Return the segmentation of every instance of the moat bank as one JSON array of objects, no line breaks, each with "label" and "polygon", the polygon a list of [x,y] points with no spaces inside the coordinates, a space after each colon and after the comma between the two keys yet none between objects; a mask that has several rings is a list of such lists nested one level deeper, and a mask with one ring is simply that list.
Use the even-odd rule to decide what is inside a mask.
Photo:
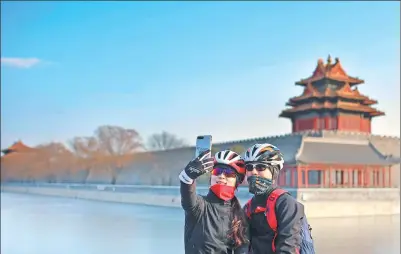
[{"label": "moat bank", "polygon": [[[294,189],[288,191],[304,205],[309,218],[339,217],[369,216],[386,215],[394,215],[400,213],[400,196],[399,189],[392,189]],[[170,207],[180,207],[180,199],[178,187],[165,187],[159,186],[155,187],[98,185],[87,186],[85,185],[67,185],[47,186],[17,186],[1,185],[1,192],[21,193],[52,196],[100,201],[161,206]],[[245,189],[241,189],[237,195],[243,204],[250,196]],[[203,193],[207,191],[207,187],[199,187],[199,192]]]}]

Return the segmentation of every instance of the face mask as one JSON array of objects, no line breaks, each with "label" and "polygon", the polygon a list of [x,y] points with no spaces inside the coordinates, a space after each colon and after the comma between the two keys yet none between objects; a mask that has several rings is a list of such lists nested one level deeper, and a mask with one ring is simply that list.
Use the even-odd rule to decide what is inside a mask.
[{"label": "face mask", "polygon": [[256,195],[260,195],[265,193],[269,191],[272,186],[272,181],[271,179],[267,179],[259,176],[255,176],[253,175],[247,178],[247,179],[249,186],[249,192],[254,194]]},{"label": "face mask", "polygon": [[236,188],[232,186],[223,185],[219,184],[215,184],[209,188],[211,189],[211,190],[216,196],[225,201],[231,200],[234,197]]}]

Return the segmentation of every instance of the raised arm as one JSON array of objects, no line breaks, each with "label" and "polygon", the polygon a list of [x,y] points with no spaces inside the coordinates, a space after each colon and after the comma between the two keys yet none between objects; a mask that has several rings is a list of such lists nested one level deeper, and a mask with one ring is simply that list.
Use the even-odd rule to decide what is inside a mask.
[{"label": "raised arm", "polygon": [[296,201],[292,196],[284,194],[278,199],[276,205],[276,212],[278,228],[277,228],[276,249],[276,253],[285,254],[299,254],[301,242],[301,236],[300,232],[301,228],[301,219],[304,215],[303,205]]},{"label": "raised arm", "polygon": [[202,198],[197,195],[196,192],[196,184],[192,179],[192,183],[184,182],[181,179],[181,175],[183,171],[182,171],[180,175],[180,179],[181,181],[180,186],[181,200],[181,204],[184,210],[190,212],[194,211],[199,209]]},{"label": "raised arm", "polygon": [[179,174],[180,183],[181,203],[184,210],[188,212],[194,212],[199,209],[200,204],[204,200],[196,194],[196,188],[195,179],[201,175],[209,171],[213,168],[213,158],[210,158],[210,151],[208,150],[203,152],[197,157],[188,163],[184,170]]}]

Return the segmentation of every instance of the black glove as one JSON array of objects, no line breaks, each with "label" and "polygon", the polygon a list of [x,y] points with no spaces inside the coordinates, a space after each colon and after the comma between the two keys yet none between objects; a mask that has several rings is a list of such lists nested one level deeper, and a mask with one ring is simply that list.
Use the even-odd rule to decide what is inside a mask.
[{"label": "black glove", "polygon": [[214,158],[210,157],[211,153],[210,149],[205,151],[199,154],[200,155],[188,163],[184,170],[180,173],[179,178],[181,181],[187,184],[192,184],[195,179],[200,176],[212,170],[213,168],[214,162]]}]

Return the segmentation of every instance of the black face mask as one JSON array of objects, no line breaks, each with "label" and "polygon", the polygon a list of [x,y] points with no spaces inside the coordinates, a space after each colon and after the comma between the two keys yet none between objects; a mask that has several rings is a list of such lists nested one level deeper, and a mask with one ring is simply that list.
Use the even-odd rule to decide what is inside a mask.
[{"label": "black face mask", "polygon": [[271,179],[267,179],[259,176],[255,176],[253,175],[247,178],[247,179],[249,186],[249,192],[253,194],[258,195],[264,194],[271,190],[273,182]]}]

